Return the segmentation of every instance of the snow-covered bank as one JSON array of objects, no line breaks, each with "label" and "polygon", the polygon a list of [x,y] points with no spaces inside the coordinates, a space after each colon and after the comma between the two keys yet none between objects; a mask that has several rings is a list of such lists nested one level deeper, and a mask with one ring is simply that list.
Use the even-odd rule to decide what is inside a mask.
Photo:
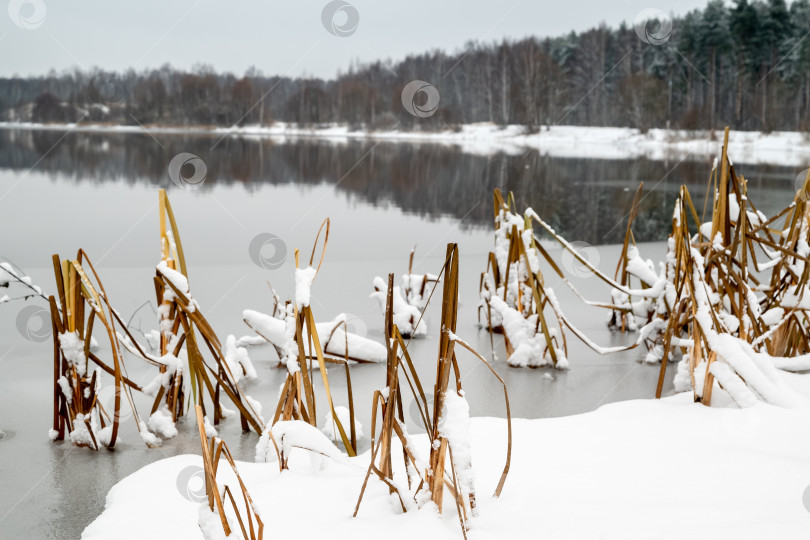
[{"label": "snow-covered bank", "polygon": [[[810,517],[801,500],[810,481],[810,408],[783,409],[762,403],[744,410],[694,404],[689,393],[661,400],[639,400],[610,404],[588,414],[553,419],[515,420],[511,471],[500,500],[490,499],[504,461],[506,422],[496,418],[475,418],[472,423],[472,463],[476,470],[479,516],[471,520],[470,538],[806,538]],[[240,472],[273,537],[326,538],[461,538],[455,509],[449,504],[441,518],[427,508],[402,515],[398,502],[381,483],[372,477],[357,518],[351,518],[369,459],[368,453],[341,463],[316,459],[296,450],[288,470],[280,474],[275,464],[238,463]],[[83,533],[83,539],[203,538],[197,524],[198,514],[201,487],[188,480],[203,463],[199,455],[186,455],[154,462],[118,483],[108,494],[106,509]],[[414,436],[423,457],[427,455],[427,437]],[[785,374],[788,383],[797,387],[804,375]],[[393,462],[402,468],[402,459],[396,455]]]},{"label": "snow-covered bank", "polygon": [[[717,155],[721,144],[722,130],[714,133],[656,129],[643,133],[636,129],[626,128],[563,126],[543,127],[538,133],[527,133],[525,126],[513,125],[503,127],[488,123],[462,125],[458,129],[435,132],[407,131],[372,131],[352,130],[348,126],[335,124],[311,127],[279,122],[269,126],[252,125],[232,128],[159,126],[126,126],[103,124],[45,124],[0,122],[0,129],[47,130],[110,133],[195,134],[209,134],[223,136],[286,138],[310,137],[336,140],[365,139],[398,142],[450,144],[460,146],[463,152],[486,155],[501,152],[516,155],[533,148],[551,156],[611,159],[630,159],[640,157],[656,160],[713,157]],[[731,131],[729,152],[739,163],[766,163],[806,167],[810,162],[810,134],[798,132],[775,132],[768,134],[757,132]]]}]

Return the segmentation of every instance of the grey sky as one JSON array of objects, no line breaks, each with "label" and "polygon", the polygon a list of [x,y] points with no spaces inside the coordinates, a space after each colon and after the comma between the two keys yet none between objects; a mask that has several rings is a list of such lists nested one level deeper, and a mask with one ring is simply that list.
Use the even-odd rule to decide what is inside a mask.
[{"label": "grey sky", "polygon": [[[492,41],[507,37],[560,35],[572,30],[583,30],[600,24],[617,25],[622,21],[631,22],[640,11],[650,7],[679,15],[706,4],[706,0],[446,0],[411,0],[406,2],[378,0],[350,0],[360,17],[356,31],[346,38],[329,34],[321,22],[321,13],[328,0],[289,0],[285,2],[249,0],[226,2],[222,0],[140,0],[133,2],[90,0],[5,0],[9,7],[6,14],[0,14],[0,76],[42,74],[51,69],[97,66],[107,70],[155,68],[167,62],[178,68],[189,68],[197,63],[211,64],[216,70],[241,74],[252,65],[266,74],[330,76],[348,68],[351,62],[390,58],[396,61],[409,54],[439,48],[449,51],[460,50],[468,40]],[[19,28],[8,12],[16,13],[19,4],[32,29]],[[36,20],[33,1],[45,4],[44,18]],[[338,15],[337,24],[342,24],[344,15]]]}]

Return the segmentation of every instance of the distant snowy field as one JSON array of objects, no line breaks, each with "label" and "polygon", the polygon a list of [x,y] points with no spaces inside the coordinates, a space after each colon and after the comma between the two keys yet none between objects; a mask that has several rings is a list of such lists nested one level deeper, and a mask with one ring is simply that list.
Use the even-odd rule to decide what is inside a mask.
[{"label": "distant snowy field", "polygon": [[[490,418],[472,419],[472,442],[479,515],[471,520],[470,539],[536,538],[782,538],[806,538],[810,527],[810,496],[810,407],[784,409],[762,403],[738,410],[723,391],[715,387],[715,407],[692,403],[691,392],[657,400],[638,400],[609,404],[587,414],[552,419],[514,420],[512,468],[499,501],[491,498],[505,460],[506,420]],[[396,499],[388,495],[387,488],[372,476],[357,518],[351,518],[369,460],[368,452],[341,464],[310,456],[296,449],[289,470],[280,475],[276,464],[238,463],[239,469],[261,513],[267,538],[461,539],[458,519],[449,494],[441,517],[427,507],[403,515]],[[203,466],[200,455],[185,455],[154,462],[116,484],[108,494],[105,511],[83,532],[83,539],[203,538],[198,525],[198,511],[206,506],[186,499],[184,492],[203,488],[177,484],[185,469]],[[786,383],[807,397],[808,376],[784,373]],[[393,459],[400,481],[405,482],[399,448]],[[424,459],[427,455],[427,437],[415,436]],[[224,463],[219,473],[227,482],[229,469]]]},{"label": "distant snowy field", "polygon": [[[636,129],[628,128],[561,126],[542,127],[538,133],[527,134],[524,126],[512,125],[503,127],[488,123],[462,125],[460,129],[435,132],[405,131],[353,131],[345,125],[328,125],[310,128],[279,122],[269,126],[251,126],[209,129],[153,126],[121,126],[81,124],[27,124],[0,122],[0,129],[74,130],[83,132],[164,133],[168,134],[205,133],[230,136],[291,138],[302,137],[327,138],[336,140],[365,139],[419,143],[424,142],[459,145],[464,152],[487,155],[499,152],[519,154],[533,148],[551,156],[611,159],[629,159],[641,157],[658,160],[716,156],[721,145],[723,133],[719,130],[714,133],[656,129],[643,133]],[[810,134],[795,132],[774,132],[770,133],[731,131],[729,153],[739,163],[766,163],[806,167],[810,161]]]}]

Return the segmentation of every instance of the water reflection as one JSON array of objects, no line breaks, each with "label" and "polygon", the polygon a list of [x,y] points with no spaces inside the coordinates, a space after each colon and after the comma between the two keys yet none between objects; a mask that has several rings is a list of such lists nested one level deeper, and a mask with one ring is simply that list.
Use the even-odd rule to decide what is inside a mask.
[{"label": "water reflection", "polygon": [[[201,135],[94,134],[69,132],[1,130],[0,135],[0,167],[21,170],[36,166],[37,170],[49,172],[56,178],[95,183],[115,181],[175,188],[168,180],[167,165],[178,152],[190,152],[203,158],[208,170],[203,190],[217,184],[241,185],[250,192],[262,185],[334,183],[342,191],[378,206],[392,204],[408,212],[430,219],[448,215],[459,219],[464,227],[490,227],[492,217],[491,194],[494,187],[515,191],[519,206],[530,205],[563,235],[593,244],[619,243],[623,238],[625,217],[639,182],[644,181],[648,190],[634,228],[637,241],[664,240],[669,230],[672,209],[680,183],[690,185],[695,203],[702,208],[711,161],[673,161],[581,159],[552,157],[533,150],[517,156],[502,154],[483,156],[464,153],[459,147],[448,145],[304,139],[288,140],[229,138]],[[783,207],[791,198],[794,170],[788,167],[759,165],[742,167],[754,199],[767,214]]]}]

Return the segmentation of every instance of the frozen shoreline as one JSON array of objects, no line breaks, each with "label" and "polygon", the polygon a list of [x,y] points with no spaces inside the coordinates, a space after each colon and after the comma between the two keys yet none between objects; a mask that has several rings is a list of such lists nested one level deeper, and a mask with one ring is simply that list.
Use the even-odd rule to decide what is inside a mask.
[{"label": "frozen shoreline", "polygon": [[[457,131],[422,132],[418,131],[354,131],[345,125],[332,124],[309,128],[281,122],[268,126],[251,125],[235,128],[218,127],[132,126],[97,124],[47,124],[0,122],[0,129],[13,130],[29,130],[74,131],[86,133],[135,133],[204,135],[284,139],[289,138],[312,138],[333,140],[339,142],[365,139],[379,141],[457,145],[466,153],[488,155],[500,152],[512,155],[519,155],[528,150],[538,150],[544,154],[560,157],[577,157],[607,159],[626,159],[645,158],[655,160],[710,159],[718,154],[722,141],[722,131],[714,131],[714,141],[708,132],[689,132],[682,130],[653,129],[644,134],[633,128],[562,126],[542,127],[538,133],[527,134],[524,126],[514,125],[502,127],[490,123],[465,124]],[[798,132],[775,132],[768,134],[757,132],[732,131],[730,135],[730,154],[740,163],[778,164],[806,168],[810,163],[810,134]]]}]

